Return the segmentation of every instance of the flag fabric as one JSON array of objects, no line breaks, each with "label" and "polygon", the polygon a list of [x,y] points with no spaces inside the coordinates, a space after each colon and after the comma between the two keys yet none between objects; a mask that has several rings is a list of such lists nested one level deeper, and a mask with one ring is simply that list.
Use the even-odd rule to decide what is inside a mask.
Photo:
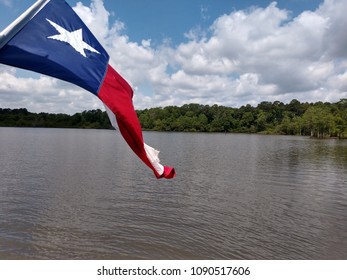
[{"label": "flag fabric", "polygon": [[45,74],[77,85],[96,95],[104,104],[113,126],[118,128],[125,140],[138,157],[152,170],[157,178],[172,178],[176,176],[174,168],[161,165],[158,156],[158,151],[144,143],[141,127],[132,102],[133,90],[123,77],[109,65],[109,55],[70,6],[63,0],[39,0],[20,17],[2,32],[0,34],[0,63]]}]

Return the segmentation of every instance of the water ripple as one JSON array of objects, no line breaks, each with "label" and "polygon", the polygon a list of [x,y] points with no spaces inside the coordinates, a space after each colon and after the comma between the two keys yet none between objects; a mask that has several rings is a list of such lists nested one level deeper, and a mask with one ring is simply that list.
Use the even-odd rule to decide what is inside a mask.
[{"label": "water ripple", "polygon": [[321,141],[300,137],[294,137],[223,134],[145,133],[146,141],[164,152],[161,160],[175,165],[179,177],[168,181],[156,180],[131,152],[122,139],[114,135],[114,131],[1,128],[0,163],[0,259],[343,259],[347,258],[347,141]]}]

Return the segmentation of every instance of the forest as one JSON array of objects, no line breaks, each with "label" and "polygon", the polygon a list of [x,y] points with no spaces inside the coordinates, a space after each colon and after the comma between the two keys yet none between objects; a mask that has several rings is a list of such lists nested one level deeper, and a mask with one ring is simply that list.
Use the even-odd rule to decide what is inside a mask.
[{"label": "forest", "polygon": [[[325,138],[333,137],[340,138],[347,138],[347,98],[335,103],[320,102],[312,103],[302,103],[294,98],[288,105],[278,101],[273,102],[263,101],[255,107],[248,104],[239,108],[234,108],[218,105],[186,104],[182,106],[171,106],[146,109],[136,111],[138,115],[143,130],[160,131],[201,132],[250,133],[297,135]],[[86,111],[72,115],[64,114],[40,113],[31,113],[26,108],[14,109],[0,109],[0,126],[23,127],[43,127],[111,129],[110,123],[107,114],[99,109]]]}]

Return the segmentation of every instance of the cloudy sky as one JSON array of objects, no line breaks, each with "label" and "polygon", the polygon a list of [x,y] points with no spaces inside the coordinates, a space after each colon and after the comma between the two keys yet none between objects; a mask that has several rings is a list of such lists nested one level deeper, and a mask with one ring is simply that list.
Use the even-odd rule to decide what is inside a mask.
[{"label": "cloudy sky", "polygon": [[[134,104],[136,109],[192,103],[238,107],[248,104],[255,105],[263,101],[280,101],[287,103],[294,99],[311,102],[320,101],[335,102],[347,97],[347,18],[345,14],[347,7],[347,0],[280,0],[276,2],[253,0],[196,0],[192,1],[180,0],[127,0],[110,0],[74,1],[67,1],[87,25],[110,54],[112,66],[131,84],[135,91]],[[103,109],[102,103],[92,94],[76,86],[41,75],[0,65],[0,108],[17,108],[26,107],[29,111],[38,112],[72,113],[99,108]],[[0,0],[0,30],[4,28],[36,1]]]}]

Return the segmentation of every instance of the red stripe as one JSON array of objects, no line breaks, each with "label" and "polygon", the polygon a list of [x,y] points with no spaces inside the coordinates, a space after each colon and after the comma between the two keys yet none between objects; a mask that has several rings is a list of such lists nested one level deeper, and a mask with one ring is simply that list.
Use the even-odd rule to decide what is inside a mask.
[{"label": "red stripe", "polygon": [[120,132],[130,147],[147,166],[152,169],[157,178],[167,178],[167,179],[175,177],[175,172],[174,168],[164,166],[164,173],[161,175],[156,171],[148,159],[144,148],[144,144],[141,127],[136,113],[132,103],[133,91],[129,84],[108,64],[108,69],[103,83],[99,91],[98,96],[111,111],[115,114]]}]

